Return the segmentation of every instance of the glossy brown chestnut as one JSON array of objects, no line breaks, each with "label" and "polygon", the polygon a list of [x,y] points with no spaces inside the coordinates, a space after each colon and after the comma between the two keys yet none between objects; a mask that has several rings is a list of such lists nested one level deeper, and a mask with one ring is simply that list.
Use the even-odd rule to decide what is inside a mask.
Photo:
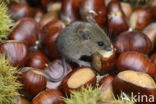
[{"label": "glossy brown chestnut", "polygon": [[63,28],[64,25],[62,21],[58,20],[54,20],[52,21],[46,25],[42,28],[40,36],[41,46],[42,49],[46,55],[52,58],[56,58],[60,56],[59,55],[56,49],[56,47],[55,42],[57,37]]},{"label": "glossy brown chestnut", "polygon": [[19,96],[18,99],[18,103],[16,104],[31,104],[27,99],[22,96]]},{"label": "glossy brown chestnut", "polygon": [[144,29],[146,26],[152,22],[152,16],[151,12],[150,12],[144,8],[139,8],[135,10],[132,14],[130,18],[130,22],[128,23],[130,23],[130,27],[132,27],[132,28],[140,31]]},{"label": "glossy brown chestnut", "polygon": [[115,47],[118,54],[119,52],[119,54],[123,52],[130,51],[137,51],[145,54],[149,53],[152,49],[152,42],[150,40],[144,33],[135,31],[127,31],[125,32],[124,32],[120,34],[115,38],[113,43],[114,45],[114,49]]},{"label": "glossy brown chestnut", "polygon": [[151,6],[150,4],[152,11],[152,13],[155,20],[156,18],[156,1],[155,0],[151,0]]},{"label": "glossy brown chestnut", "polygon": [[150,57],[152,63],[154,64],[156,70],[156,53],[155,53],[151,55],[153,56]]},{"label": "glossy brown chestnut", "polygon": [[29,58],[27,62],[28,62],[27,65],[29,67],[41,69],[45,68],[45,67],[48,62],[48,58],[43,54],[45,53],[43,53],[39,50],[34,50],[36,51],[32,51],[29,56]]},{"label": "glossy brown chestnut", "polygon": [[112,51],[107,51],[109,52],[104,51],[94,54],[92,58],[92,67],[101,74],[106,74],[107,73],[114,68],[116,55],[114,50]]},{"label": "glossy brown chestnut", "polygon": [[152,12],[155,19],[156,19],[156,6],[152,8]]},{"label": "glossy brown chestnut", "polygon": [[152,43],[152,48],[154,48],[156,44],[156,23],[152,23],[150,24],[146,27],[144,28],[143,33],[148,36],[149,40],[150,39]]},{"label": "glossy brown chestnut", "polygon": [[120,34],[120,33],[125,31],[128,30],[129,27],[127,21],[126,22],[126,17],[122,9],[119,1],[117,0],[113,0],[109,3],[108,8],[108,30],[109,34],[115,37]]},{"label": "glossy brown chestnut", "polygon": [[131,15],[133,11],[132,5],[129,3],[121,2],[121,7],[126,17],[129,18]]},{"label": "glossy brown chestnut", "polygon": [[38,38],[38,36],[40,29],[39,31],[39,26],[35,20],[31,18],[25,18],[21,20],[20,21],[13,29],[13,31],[12,31],[10,36],[11,40],[16,40],[22,42],[23,42],[29,47],[35,44],[35,42]]},{"label": "glossy brown chestnut", "polygon": [[33,6],[37,6],[41,5],[41,0],[28,0],[26,1],[30,4],[29,5]]},{"label": "glossy brown chestnut", "polygon": [[1,44],[0,45],[0,52],[5,54],[7,58],[9,58],[11,60],[11,64],[14,66],[24,66],[26,63],[28,55],[28,49],[26,45],[24,43],[15,41],[7,41]]},{"label": "glossy brown chestnut", "polygon": [[156,102],[151,99],[156,99],[156,84],[152,78],[148,75],[144,73],[140,72],[130,71],[122,71],[124,72],[120,72],[113,80],[112,85],[114,94],[120,96],[121,94],[121,92],[123,92],[129,95],[129,96],[133,96],[134,97],[135,95],[136,104],[155,104]]},{"label": "glossy brown chestnut", "polygon": [[83,87],[87,87],[89,85],[95,86],[96,82],[96,75],[92,70],[91,68],[87,67],[81,67],[77,69],[76,69],[67,75],[64,79],[62,83],[62,89],[65,94],[69,95],[71,92],[71,91],[75,90],[78,91],[83,85]]},{"label": "glossy brown chestnut", "polygon": [[46,6],[52,1],[50,0],[41,0],[41,3],[44,8],[46,8]]},{"label": "glossy brown chestnut", "polygon": [[65,22],[65,24],[68,24],[74,21],[79,19],[79,7],[80,3],[79,0],[62,0],[61,15],[61,20]]},{"label": "glossy brown chestnut", "polygon": [[50,2],[47,7],[46,7],[48,12],[55,12],[60,13],[61,12],[62,2],[61,1],[58,1],[54,2]]},{"label": "glossy brown chestnut", "polygon": [[139,52],[131,51],[129,52],[125,52],[121,54],[118,58],[117,63],[117,71],[119,72],[127,70],[132,70],[140,72],[143,72],[148,74],[152,77],[154,77],[156,72],[156,70],[153,64],[148,61],[148,59],[140,53]]},{"label": "glossy brown chestnut", "polygon": [[60,91],[52,89],[45,89],[47,90],[43,91],[36,96],[32,101],[32,104],[64,104],[63,97],[63,95]]},{"label": "glossy brown chestnut", "polygon": [[[38,70],[33,70],[33,68],[29,67],[24,67],[20,69],[18,69],[22,72],[21,77],[20,79],[19,79],[23,85],[23,89],[24,95],[28,96],[29,97],[33,97],[46,88],[46,79],[41,72],[37,71]],[[28,70],[30,69],[30,71],[23,72],[23,71]]]},{"label": "glossy brown chestnut", "polygon": [[[62,60],[58,59],[54,60],[53,62],[49,63],[47,67],[43,69],[45,70],[45,72],[49,73],[49,75],[53,78],[57,79],[61,77],[63,74],[63,67]],[[61,89],[62,86],[60,86],[63,79],[62,80],[58,82],[54,82],[47,80],[47,88],[52,89]],[[71,66],[67,63],[66,62],[67,68],[67,69],[64,74],[64,77],[63,78],[73,70]]]},{"label": "glossy brown chestnut", "polygon": [[113,0],[104,0],[106,8],[107,6],[108,8],[109,3]]},{"label": "glossy brown chestnut", "polygon": [[28,7],[30,6],[26,4],[22,4],[14,2],[12,3],[8,6],[8,13],[13,20],[19,20],[24,18],[25,17],[31,17],[32,15],[32,11],[30,7]]},{"label": "glossy brown chestnut", "polygon": [[99,87],[103,88],[102,89],[102,91],[106,90],[109,85],[110,85],[113,80],[113,76],[109,75],[105,76],[101,79],[99,83]]},{"label": "glossy brown chestnut", "polygon": [[86,21],[87,21],[87,16],[90,16],[95,19],[96,23],[103,28],[106,21],[106,10],[105,1],[103,0],[83,0],[81,1],[80,12],[81,18]]},{"label": "glossy brown chestnut", "polygon": [[17,2],[23,4],[28,4],[27,1],[28,0],[21,0]]},{"label": "glossy brown chestnut", "polygon": [[45,12],[44,11],[41,7],[36,7],[38,8],[34,8],[33,13],[33,18],[37,21],[35,22],[40,22],[41,19]]},{"label": "glossy brown chestnut", "polygon": [[102,92],[103,99],[105,102],[109,102],[114,100],[113,95],[112,85],[113,77],[110,75],[103,77],[101,81],[100,82],[99,87],[101,88]]},{"label": "glossy brown chestnut", "polygon": [[155,0],[151,0],[152,6],[151,4],[152,7],[156,6],[156,1]]},{"label": "glossy brown chestnut", "polygon": [[39,23],[40,24],[40,28],[44,27],[44,26],[50,22],[59,18],[58,14],[55,12],[50,12],[48,13],[43,15]]}]

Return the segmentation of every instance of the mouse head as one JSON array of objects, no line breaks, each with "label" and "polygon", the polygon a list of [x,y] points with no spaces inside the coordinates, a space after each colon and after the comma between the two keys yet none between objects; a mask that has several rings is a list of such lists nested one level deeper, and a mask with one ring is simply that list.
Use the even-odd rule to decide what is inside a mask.
[{"label": "mouse head", "polygon": [[82,44],[80,45],[89,51],[87,52],[91,54],[101,51],[111,51],[113,50],[111,41],[110,40],[106,33],[96,24],[86,23],[80,23],[80,25],[78,27],[76,32],[78,37],[81,39],[79,40],[82,40],[80,44]]}]

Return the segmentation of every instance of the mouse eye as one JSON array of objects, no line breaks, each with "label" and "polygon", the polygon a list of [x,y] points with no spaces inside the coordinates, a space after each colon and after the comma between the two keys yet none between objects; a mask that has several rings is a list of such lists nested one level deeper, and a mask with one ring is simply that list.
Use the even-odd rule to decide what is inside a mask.
[{"label": "mouse eye", "polygon": [[101,40],[99,43],[98,41],[98,46],[102,47],[103,45],[104,47],[104,44]]}]

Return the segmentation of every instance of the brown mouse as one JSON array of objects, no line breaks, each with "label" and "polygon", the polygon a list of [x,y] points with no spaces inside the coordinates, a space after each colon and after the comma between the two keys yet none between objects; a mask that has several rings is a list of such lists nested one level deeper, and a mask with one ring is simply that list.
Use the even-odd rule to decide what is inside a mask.
[{"label": "brown mouse", "polygon": [[61,76],[57,79],[52,78],[49,74],[39,69],[28,69],[23,71],[23,73],[28,71],[31,70],[37,70],[43,73],[43,74],[48,80],[57,82],[63,79],[66,72],[66,67],[65,60],[66,58],[69,62],[70,61],[77,63],[81,66],[85,65],[90,66],[90,63],[86,62],[83,59],[82,61],[82,57],[90,57],[95,53],[103,51],[111,51],[113,50],[111,41],[110,40],[106,33],[96,24],[94,20],[88,18],[88,21],[91,23],[85,22],[74,22],[66,27],[67,28],[64,28],[57,38],[56,43],[56,47],[61,55],[63,56],[62,61],[64,69],[63,71],[63,75]]},{"label": "brown mouse", "polygon": [[66,27],[62,31],[59,35],[56,41],[56,47],[60,54],[65,57],[65,59],[69,60],[70,61],[78,63],[80,66],[84,65],[84,61],[80,59],[84,56],[92,56],[94,53],[102,51],[112,51],[112,44],[109,38],[105,32],[96,24],[94,20],[90,19],[88,19],[90,23],[86,22],[82,22],[78,21],[79,22],[74,22]]}]

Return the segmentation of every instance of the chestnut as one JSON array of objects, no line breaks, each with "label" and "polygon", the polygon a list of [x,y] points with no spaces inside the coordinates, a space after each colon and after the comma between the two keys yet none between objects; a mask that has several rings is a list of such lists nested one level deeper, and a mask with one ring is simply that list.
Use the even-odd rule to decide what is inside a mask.
[{"label": "chestnut", "polygon": [[108,8],[108,30],[109,34],[113,36],[114,37],[115,37],[120,34],[120,33],[125,31],[129,29],[129,26],[126,20],[126,17],[122,9],[119,1],[117,0],[113,0],[109,3]]},{"label": "chestnut", "polygon": [[89,84],[90,85],[95,86],[96,82],[96,75],[91,68],[87,67],[81,67],[79,68],[78,68],[73,71],[67,75],[64,79],[62,83],[62,89],[65,94],[70,95],[71,91],[76,90],[76,91],[80,90],[80,89],[82,86],[86,88]]},{"label": "chestnut", "polygon": [[62,60],[58,59],[55,60],[48,64],[49,65],[45,68],[44,69],[45,72],[49,73],[49,75],[53,78],[57,79],[64,75],[64,77],[62,77],[62,80],[57,82],[54,82],[47,80],[47,86],[46,84],[47,88],[52,89],[61,89],[61,86],[60,86],[63,79],[63,78],[73,70],[71,66],[69,65],[71,64],[66,63],[67,69],[64,74],[63,71],[64,70],[63,67],[64,69],[62,62]]},{"label": "chestnut", "polygon": [[65,24],[68,24],[74,21],[79,19],[79,7],[80,3],[79,0],[62,0],[61,15],[61,20],[65,22]]},{"label": "chestnut", "polygon": [[95,19],[96,23],[103,28],[106,21],[106,11],[105,0],[82,0],[81,3],[80,8],[80,12],[81,18],[85,21],[87,21],[87,17],[90,16]]},{"label": "chestnut", "polygon": [[52,2],[48,4],[47,9],[48,12],[55,12],[60,13],[61,11],[62,3],[59,1],[55,1],[57,2]]},{"label": "chestnut", "polygon": [[115,56],[115,51],[113,50],[111,51],[107,51],[109,52],[104,51],[100,52],[94,54],[92,58],[92,67],[101,74],[106,74],[107,73],[114,68],[116,55]]},{"label": "chestnut", "polygon": [[151,63],[153,63],[155,67],[156,70],[156,53],[155,53],[151,55],[150,60],[151,58]]},{"label": "chestnut", "polygon": [[[18,3],[23,4],[28,4],[27,1],[28,0],[21,0],[19,1],[18,2]],[[16,0],[15,2],[17,2]]]},{"label": "chestnut", "polygon": [[33,13],[33,18],[37,21],[35,22],[40,22],[41,19],[45,12],[44,11],[41,7],[36,7],[38,8],[34,8]]},{"label": "chestnut", "polygon": [[27,99],[22,96],[20,96],[16,99],[18,100],[17,104],[31,104]]},{"label": "chestnut", "polygon": [[156,6],[152,8],[152,12],[155,19],[156,19]]},{"label": "chestnut", "polygon": [[133,11],[132,5],[129,3],[121,2],[121,7],[126,17],[129,18],[131,15]]},{"label": "chestnut", "polygon": [[155,20],[156,18],[156,1],[155,0],[151,0],[151,6],[150,4],[152,11],[152,13]]},{"label": "chestnut", "polygon": [[52,89],[45,89],[47,90],[43,91],[40,93],[35,97],[34,98],[32,101],[32,104],[64,104],[63,97],[63,95],[60,91]]},{"label": "chestnut", "polygon": [[39,25],[40,23],[40,28],[44,27],[44,26],[50,22],[59,18],[58,14],[55,12],[50,12],[48,13],[43,15],[41,19],[40,20]]},{"label": "chestnut", "polygon": [[21,67],[19,66],[24,66],[27,60],[28,54],[28,49],[26,45],[24,43],[13,40],[14,41],[8,40],[10,41],[5,41],[5,42],[0,44],[0,52],[5,54],[7,58],[11,60],[11,63],[12,65],[17,67],[17,66]]},{"label": "chestnut", "polygon": [[110,75],[107,75],[105,76],[101,79],[99,83],[99,87],[101,87],[102,91],[106,90],[113,80],[114,77]]},{"label": "chestnut", "polygon": [[155,0],[151,0],[152,5],[151,3],[152,8],[153,7],[156,6],[156,1]]},{"label": "chestnut", "polygon": [[147,54],[152,50],[152,43],[151,41],[144,33],[136,31],[128,31],[124,32],[120,34],[115,38],[113,42],[114,46],[115,49],[116,47],[116,52],[120,54],[120,53],[128,51],[137,51],[142,53]]},{"label": "chestnut", "polygon": [[103,101],[108,102],[110,102],[114,100],[113,92],[112,87],[112,85],[113,77],[110,75],[103,77],[100,82],[99,85],[100,89],[101,88],[103,99]]},{"label": "chestnut", "polygon": [[[46,79],[40,71],[36,70],[32,69],[34,68],[28,67],[24,67],[18,70],[21,72],[22,72],[20,79],[19,79],[23,85],[23,91],[24,95],[28,96],[29,97],[33,97],[46,88]],[[24,71],[26,70],[31,70],[29,71]]]},{"label": "chestnut", "polygon": [[141,72],[131,71],[124,71],[122,72],[121,72],[114,78],[112,82],[112,86],[114,94],[120,96],[122,92],[123,92],[129,95],[130,96],[134,98],[132,100],[136,102],[136,104],[153,104],[156,102],[154,101],[156,98],[156,84],[152,78],[147,74]]},{"label": "chestnut", "polygon": [[56,47],[55,42],[59,34],[63,28],[64,25],[62,21],[58,20],[54,20],[52,21],[43,27],[41,31],[40,37],[41,47],[43,51],[47,56],[51,58],[55,58],[59,57],[59,55],[56,49]]},{"label": "chestnut", "polygon": [[28,0],[26,1],[30,4],[28,5],[35,6],[39,6],[41,4],[41,0]]},{"label": "chestnut", "polygon": [[24,4],[13,2],[9,4],[8,9],[8,13],[12,19],[17,21],[18,20],[23,19],[25,17],[31,17],[32,15],[32,11],[28,4]]},{"label": "chestnut", "polygon": [[144,8],[139,8],[135,10],[132,14],[130,18],[130,22],[128,23],[130,23],[130,27],[131,27],[136,30],[141,31],[149,24],[152,22],[152,16],[151,12],[150,12]]},{"label": "chestnut", "polygon": [[150,24],[146,27],[144,28],[143,33],[148,36],[149,40],[150,39],[152,43],[152,48],[154,48],[156,43],[156,23],[152,23]]},{"label": "chestnut", "polygon": [[152,77],[156,76],[155,75],[156,70],[154,65],[152,63],[151,64],[149,60],[145,58],[146,57],[141,54],[141,53],[133,51],[128,51],[130,52],[125,52],[120,55],[117,60],[117,71],[120,72],[126,70],[132,70],[140,72],[143,72],[148,74]]},{"label": "chestnut", "polygon": [[19,21],[19,22],[13,29],[10,36],[11,40],[16,40],[22,42],[23,42],[29,47],[30,47],[36,43],[34,42],[38,39],[39,31],[40,33],[39,26],[35,20],[31,18],[25,18]]},{"label": "chestnut", "polygon": [[40,50],[37,50],[33,51],[30,53],[27,65],[29,67],[41,69],[45,68],[45,67],[48,62],[48,58],[44,55],[45,54],[40,51]]},{"label": "chestnut", "polygon": [[53,0],[41,0],[41,3],[44,8],[48,7],[46,6]]},{"label": "chestnut", "polygon": [[108,8],[109,3],[113,0],[104,0],[106,8],[107,6]]}]

